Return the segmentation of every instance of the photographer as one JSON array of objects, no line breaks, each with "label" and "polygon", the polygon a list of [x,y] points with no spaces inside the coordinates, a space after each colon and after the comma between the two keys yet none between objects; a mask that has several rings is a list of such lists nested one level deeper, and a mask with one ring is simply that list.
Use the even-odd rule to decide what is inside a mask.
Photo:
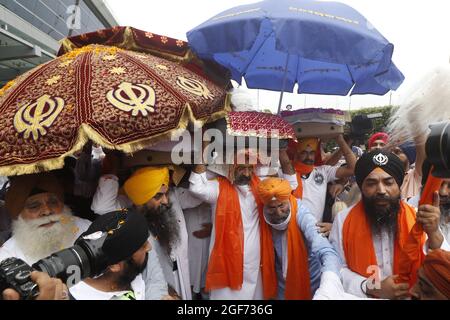
[{"label": "photographer", "polygon": [[80,282],[70,288],[71,297],[77,300],[144,300],[146,291],[142,273],[145,269],[147,264],[148,253],[151,249],[151,244],[147,241],[149,234],[144,216],[133,211],[116,211],[104,215],[95,220],[83,236],[91,235],[97,232],[107,232],[108,236],[102,248],[103,253],[108,265],[107,269],[99,277],[93,278],[87,278]]},{"label": "photographer", "polygon": [[[95,221],[76,243],[80,249],[81,242],[90,243],[88,265],[76,265],[82,269],[91,268],[88,274],[90,277],[84,278],[82,282],[80,278],[67,278],[67,285],[78,282],[70,288],[70,295],[66,286],[60,279],[50,278],[47,274],[40,272],[31,272],[31,280],[40,288],[36,300],[59,300],[69,298],[79,300],[144,300],[146,292],[145,278],[142,274],[146,267],[148,258],[148,253],[151,249],[148,239],[148,230],[143,216],[135,212],[121,211],[117,211],[106,214]],[[74,267],[63,253],[68,249],[55,254],[63,259],[58,261],[53,258],[51,262],[47,259],[46,263],[40,261],[39,266],[45,265],[48,270],[58,269],[59,264],[65,265],[64,269]],[[5,289],[2,296],[7,300],[17,300],[21,297],[12,283],[8,282],[12,289]],[[83,252],[87,253],[85,245]],[[87,276],[82,270],[83,276]],[[18,280],[17,275],[13,278]]]}]

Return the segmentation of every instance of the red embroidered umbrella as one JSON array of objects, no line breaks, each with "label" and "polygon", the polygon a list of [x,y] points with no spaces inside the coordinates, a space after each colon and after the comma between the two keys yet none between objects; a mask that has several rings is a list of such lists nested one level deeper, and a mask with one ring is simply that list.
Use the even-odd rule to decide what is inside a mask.
[{"label": "red embroidered umbrella", "polygon": [[65,156],[78,152],[89,139],[104,147],[123,151],[128,153],[133,152],[170,137],[185,129],[190,122],[201,124],[219,119],[227,114],[229,101],[226,91],[228,80],[223,78],[220,83],[207,77],[202,64],[192,55],[185,42],[129,28],[122,27],[97,32],[65,40],[60,51],[61,56],[22,75],[0,90],[0,175],[18,175],[56,169],[63,167]]},{"label": "red embroidered umbrella", "polygon": [[253,136],[261,138],[276,139],[291,139],[296,140],[295,132],[291,124],[279,116],[268,113],[252,111],[246,111],[242,112],[231,112],[226,115],[227,127],[227,134],[234,136]]}]

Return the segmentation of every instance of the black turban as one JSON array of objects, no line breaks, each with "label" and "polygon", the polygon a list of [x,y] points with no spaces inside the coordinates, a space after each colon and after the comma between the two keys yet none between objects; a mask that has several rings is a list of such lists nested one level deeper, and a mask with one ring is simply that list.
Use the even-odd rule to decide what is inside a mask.
[{"label": "black turban", "polygon": [[80,236],[83,237],[99,231],[109,233],[103,245],[102,250],[106,256],[106,259],[109,266],[128,259],[137,251],[142,247],[149,237],[147,222],[143,214],[140,214],[134,211],[123,211],[111,212],[101,216],[92,223],[86,232],[85,232]]},{"label": "black turban", "polygon": [[376,150],[365,154],[357,161],[355,169],[356,182],[361,189],[363,183],[366,177],[376,168],[380,168],[387,173],[393,177],[397,183],[400,188],[401,186],[405,175],[404,166],[399,157],[394,154],[393,153],[379,150]]}]

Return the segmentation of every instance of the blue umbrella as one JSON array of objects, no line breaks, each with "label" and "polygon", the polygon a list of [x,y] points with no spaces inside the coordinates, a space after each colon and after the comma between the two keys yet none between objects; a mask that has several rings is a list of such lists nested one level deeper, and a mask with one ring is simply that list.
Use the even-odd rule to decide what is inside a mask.
[{"label": "blue umbrella", "polygon": [[368,94],[384,95],[391,90],[395,90],[403,83],[404,77],[391,60],[394,47],[364,17],[351,7],[337,2],[323,2],[308,0],[266,0],[254,4],[239,6],[220,13],[187,33],[189,44],[201,58],[213,60],[229,69],[233,79],[240,83],[243,76],[249,88],[292,92],[298,82],[298,93],[343,95]]}]

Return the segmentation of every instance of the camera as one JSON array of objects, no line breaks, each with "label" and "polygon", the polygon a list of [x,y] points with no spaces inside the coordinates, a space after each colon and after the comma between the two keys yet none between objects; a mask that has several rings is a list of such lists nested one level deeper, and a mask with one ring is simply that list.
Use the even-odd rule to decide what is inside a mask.
[{"label": "camera", "polygon": [[12,288],[20,294],[21,298],[26,300],[35,298],[39,293],[37,285],[29,278],[32,271],[41,271],[46,273],[53,278],[59,278],[70,287],[85,278],[90,277],[95,277],[101,275],[108,268],[107,258],[102,249],[104,243],[109,233],[100,231],[78,238],[73,247],[62,250],[38,261],[31,267],[20,259],[14,258],[8,258],[0,263],[0,296],[3,291],[8,288]]},{"label": "camera", "polygon": [[373,132],[374,127],[372,119],[375,117],[370,117],[366,115],[357,115],[353,117],[353,118],[350,124],[349,133],[349,137],[353,140],[355,145],[360,145],[365,144],[368,138],[368,135]]},{"label": "camera", "polygon": [[426,146],[425,147],[426,151],[427,159],[434,167],[433,171],[433,175],[439,178],[450,178],[450,121],[442,122],[430,125],[431,131],[426,142]]}]

